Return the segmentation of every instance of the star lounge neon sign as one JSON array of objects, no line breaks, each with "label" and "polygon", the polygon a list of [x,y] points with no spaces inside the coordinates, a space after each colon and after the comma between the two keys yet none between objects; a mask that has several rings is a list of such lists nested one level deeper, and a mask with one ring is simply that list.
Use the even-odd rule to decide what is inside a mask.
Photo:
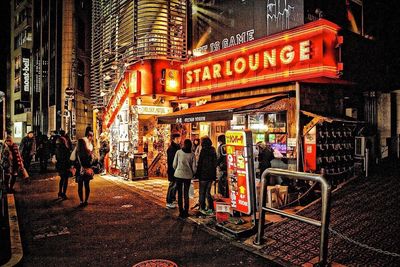
[{"label": "star lounge neon sign", "polygon": [[335,43],[337,36],[338,26],[326,20],[319,20],[285,32],[235,47],[209,54],[193,59],[182,66],[184,74],[184,86],[183,93],[187,95],[200,95],[215,92],[249,87],[325,76],[331,78],[338,78],[338,71],[336,57]]}]

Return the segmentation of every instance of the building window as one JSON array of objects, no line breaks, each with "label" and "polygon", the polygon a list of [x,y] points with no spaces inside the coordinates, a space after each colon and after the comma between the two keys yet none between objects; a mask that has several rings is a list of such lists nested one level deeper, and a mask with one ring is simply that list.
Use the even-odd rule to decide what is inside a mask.
[{"label": "building window", "polygon": [[19,101],[21,100],[17,100],[15,101],[14,102],[14,115],[20,114],[24,113],[25,107],[26,106]]}]

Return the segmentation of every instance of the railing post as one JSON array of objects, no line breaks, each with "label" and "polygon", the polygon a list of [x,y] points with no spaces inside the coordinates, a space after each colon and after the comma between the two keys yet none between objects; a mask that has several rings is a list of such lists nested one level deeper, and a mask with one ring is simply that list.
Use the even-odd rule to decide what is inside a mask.
[{"label": "railing post", "polygon": [[321,179],[322,208],[321,221],[321,227],[320,250],[320,262],[321,266],[325,266],[327,265],[328,255],[328,247],[329,233],[330,211],[330,198],[331,188],[330,184],[325,180],[327,179]]},{"label": "railing post", "polygon": [[258,229],[256,237],[256,239],[253,243],[256,245],[261,245],[262,243],[262,237],[264,233],[265,215],[265,211],[263,208],[266,204],[266,192],[267,178],[268,176],[266,171],[264,171],[261,176],[261,186],[260,190],[259,209],[259,214]]}]

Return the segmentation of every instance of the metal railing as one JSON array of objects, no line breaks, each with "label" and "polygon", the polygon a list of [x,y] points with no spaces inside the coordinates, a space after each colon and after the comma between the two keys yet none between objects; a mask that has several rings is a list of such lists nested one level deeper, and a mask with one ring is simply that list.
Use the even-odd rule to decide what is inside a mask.
[{"label": "metal railing", "polygon": [[[273,168],[269,168],[262,173],[261,180],[261,187],[259,207],[260,215],[258,230],[254,244],[258,245],[262,245],[262,236],[264,235],[265,221],[265,213],[269,212],[293,219],[316,226],[321,227],[320,242],[319,264],[323,266],[327,265],[329,229],[330,213],[330,202],[331,186],[327,180],[321,175],[286,170]],[[271,176],[277,176],[294,179],[319,182],[321,186],[322,202],[321,222],[316,220],[298,215],[288,213],[278,209],[266,207],[267,179]]]}]

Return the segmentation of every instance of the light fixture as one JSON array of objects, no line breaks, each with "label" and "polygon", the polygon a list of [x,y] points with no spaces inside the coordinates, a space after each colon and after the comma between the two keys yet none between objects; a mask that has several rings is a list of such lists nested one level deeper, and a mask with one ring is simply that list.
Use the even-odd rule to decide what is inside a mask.
[{"label": "light fixture", "polygon": [[108,74],[110,73],[106,73],[103,78],[104,81],[110,81],[112,79],[110,75]]},{"label": "light fixture", "polygon": [[112,70],[117,70],[118,68],[118,61],[113,61],[111,67]]}]

